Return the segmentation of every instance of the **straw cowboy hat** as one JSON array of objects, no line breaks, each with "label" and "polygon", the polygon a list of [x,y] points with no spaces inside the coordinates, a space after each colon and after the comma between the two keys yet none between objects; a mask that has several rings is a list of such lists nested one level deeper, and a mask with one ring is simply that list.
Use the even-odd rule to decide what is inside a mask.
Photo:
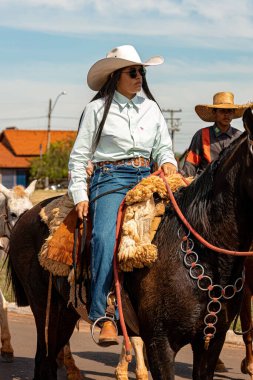
[{"label": "straw cowboy hat", "polygon": [[197,105],[195,106],[195,110],[198,115],[203,121],[210,122],[214,122],[215,120],[215,116],[213,112],[213,109],[232,109],[234,110],[233,119],[242,117],[243,114],[246,108],[251,107],[252,107],[253,103],[249,103],[242,105],[240,105],[234,104],[234,94],[230,92],[218,92],[220,93],[216,93],[213,97],[213,104],[211,105]]},{"label": "straw cowboy hat", "polygon": [[163,57],[159,56],[151,57],[148,61],[142,62],[140,57],[136,50],[133,46],[129,45],[124,45],[115,48],[110,51],[106,56],[106,57],[96,62],[90,69],[87,76],[87,81],[88,85],[92,90],[99,91],[106,82],[110,74],[119,69],[133,65],[149,66],[162,64],[164,61]]}]

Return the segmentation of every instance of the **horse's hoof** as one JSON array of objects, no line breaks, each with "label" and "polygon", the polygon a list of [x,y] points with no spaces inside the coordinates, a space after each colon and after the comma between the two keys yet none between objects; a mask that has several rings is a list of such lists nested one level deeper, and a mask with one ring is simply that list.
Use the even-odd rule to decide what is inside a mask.
[{"label": "horse's hoof", "polygon": [[140,370],[136,370],[136,379],[139,380],[148,380],[148,371],[144,369]]},{"label": "horse's hoof", "polygon": [[79,372],[71,372],[73,373],[68,373],[67,376],[67,380],[84,380],[85,378],[85,376]]},{"label": "horse's hoof", "polygon": [[253,371],[252,364],[248,364],[250,363],[246,361],[246,358],[244,358],[241,363],[241,371],[243,374],[247,374],[251,376],[251,380],[253,380]]},{"label": "horse's hoof", "polygon": [[225,366],[223,361],[219,358],[218,359],[218,360],[216,364],[215,371],[216,372],[228,372],[228,371]]},{"label": "horse's hoof", "polygon": [[127,370],[123,370],[116,368],[115,373],[115,378],[118,380],[128,380],[128,372]]},{"label": "horse's hoof", "polygon": [[246,362],[246,358],[244,358],[241,363],[241,372],[244,374],[248,374]]},{"label": "horse's hoof", "polygon": [[10,363],[12,363],[14,359],[14,356],[12,352],[7,352],[1,351],[1,356],[3,361]]},{"label": "horse's hoof", "polygon": [[219,373],[228,372],[227,368],[225,367],[224,363],[218,363],[215,368],[215,372],[221,372]]}]

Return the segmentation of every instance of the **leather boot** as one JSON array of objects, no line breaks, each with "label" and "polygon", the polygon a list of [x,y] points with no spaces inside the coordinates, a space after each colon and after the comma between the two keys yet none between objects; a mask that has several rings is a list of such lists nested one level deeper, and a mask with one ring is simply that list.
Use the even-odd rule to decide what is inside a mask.
[{"label": "leather boot", "polygon": [[119,344],[118,336],[117,335],[117,331],[115,326],[113,322],[109,321],[105,321],[103,324],[99,337],[99,345],[106,347],[110,346],[111,345],[115,345]]}]

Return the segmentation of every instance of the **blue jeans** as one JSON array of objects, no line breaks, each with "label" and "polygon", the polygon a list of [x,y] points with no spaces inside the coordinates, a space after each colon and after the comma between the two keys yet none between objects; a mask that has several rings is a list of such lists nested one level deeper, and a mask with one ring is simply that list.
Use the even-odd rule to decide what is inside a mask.
[{"label": "blue jeans", "polygon": [[[91,306],[89,316],[90,320],[94,321],[99,318],[105,315],[106,305],[106,298],[111,289],[113,281],[113,259],[116,231],[116,224],[118,209],[128,190],[137,184],[142,178],[147,177],[150,173],[150,168],[142,167],[136,168],[132,166],[124,165],[114,166],[110,164],[96,169],[91,179],[90,188],[90,211],[92,223],[91,250],[91,275],[92,279],[91,286]],[[121,186],[129,186],[118,191]],[[111,191],[111,193],[104,194]]]}]

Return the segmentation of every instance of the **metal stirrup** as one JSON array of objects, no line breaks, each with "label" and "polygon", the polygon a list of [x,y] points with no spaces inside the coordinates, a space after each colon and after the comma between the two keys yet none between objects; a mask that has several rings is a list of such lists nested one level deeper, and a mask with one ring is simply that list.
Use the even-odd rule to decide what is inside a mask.
[{"label": "metal stirrup", "polygon": [[105,314],[105,315],[97,319],[96,320],[90,327],[91,333],[92,338],[95,343],[100,346],[99,341],[96,340],[94,336],[95,331],[94,330],[97,324],[101,321],[111,321],[114,325],[118,336],[118,330],[117,325],[114,318],[109,316]]}]

